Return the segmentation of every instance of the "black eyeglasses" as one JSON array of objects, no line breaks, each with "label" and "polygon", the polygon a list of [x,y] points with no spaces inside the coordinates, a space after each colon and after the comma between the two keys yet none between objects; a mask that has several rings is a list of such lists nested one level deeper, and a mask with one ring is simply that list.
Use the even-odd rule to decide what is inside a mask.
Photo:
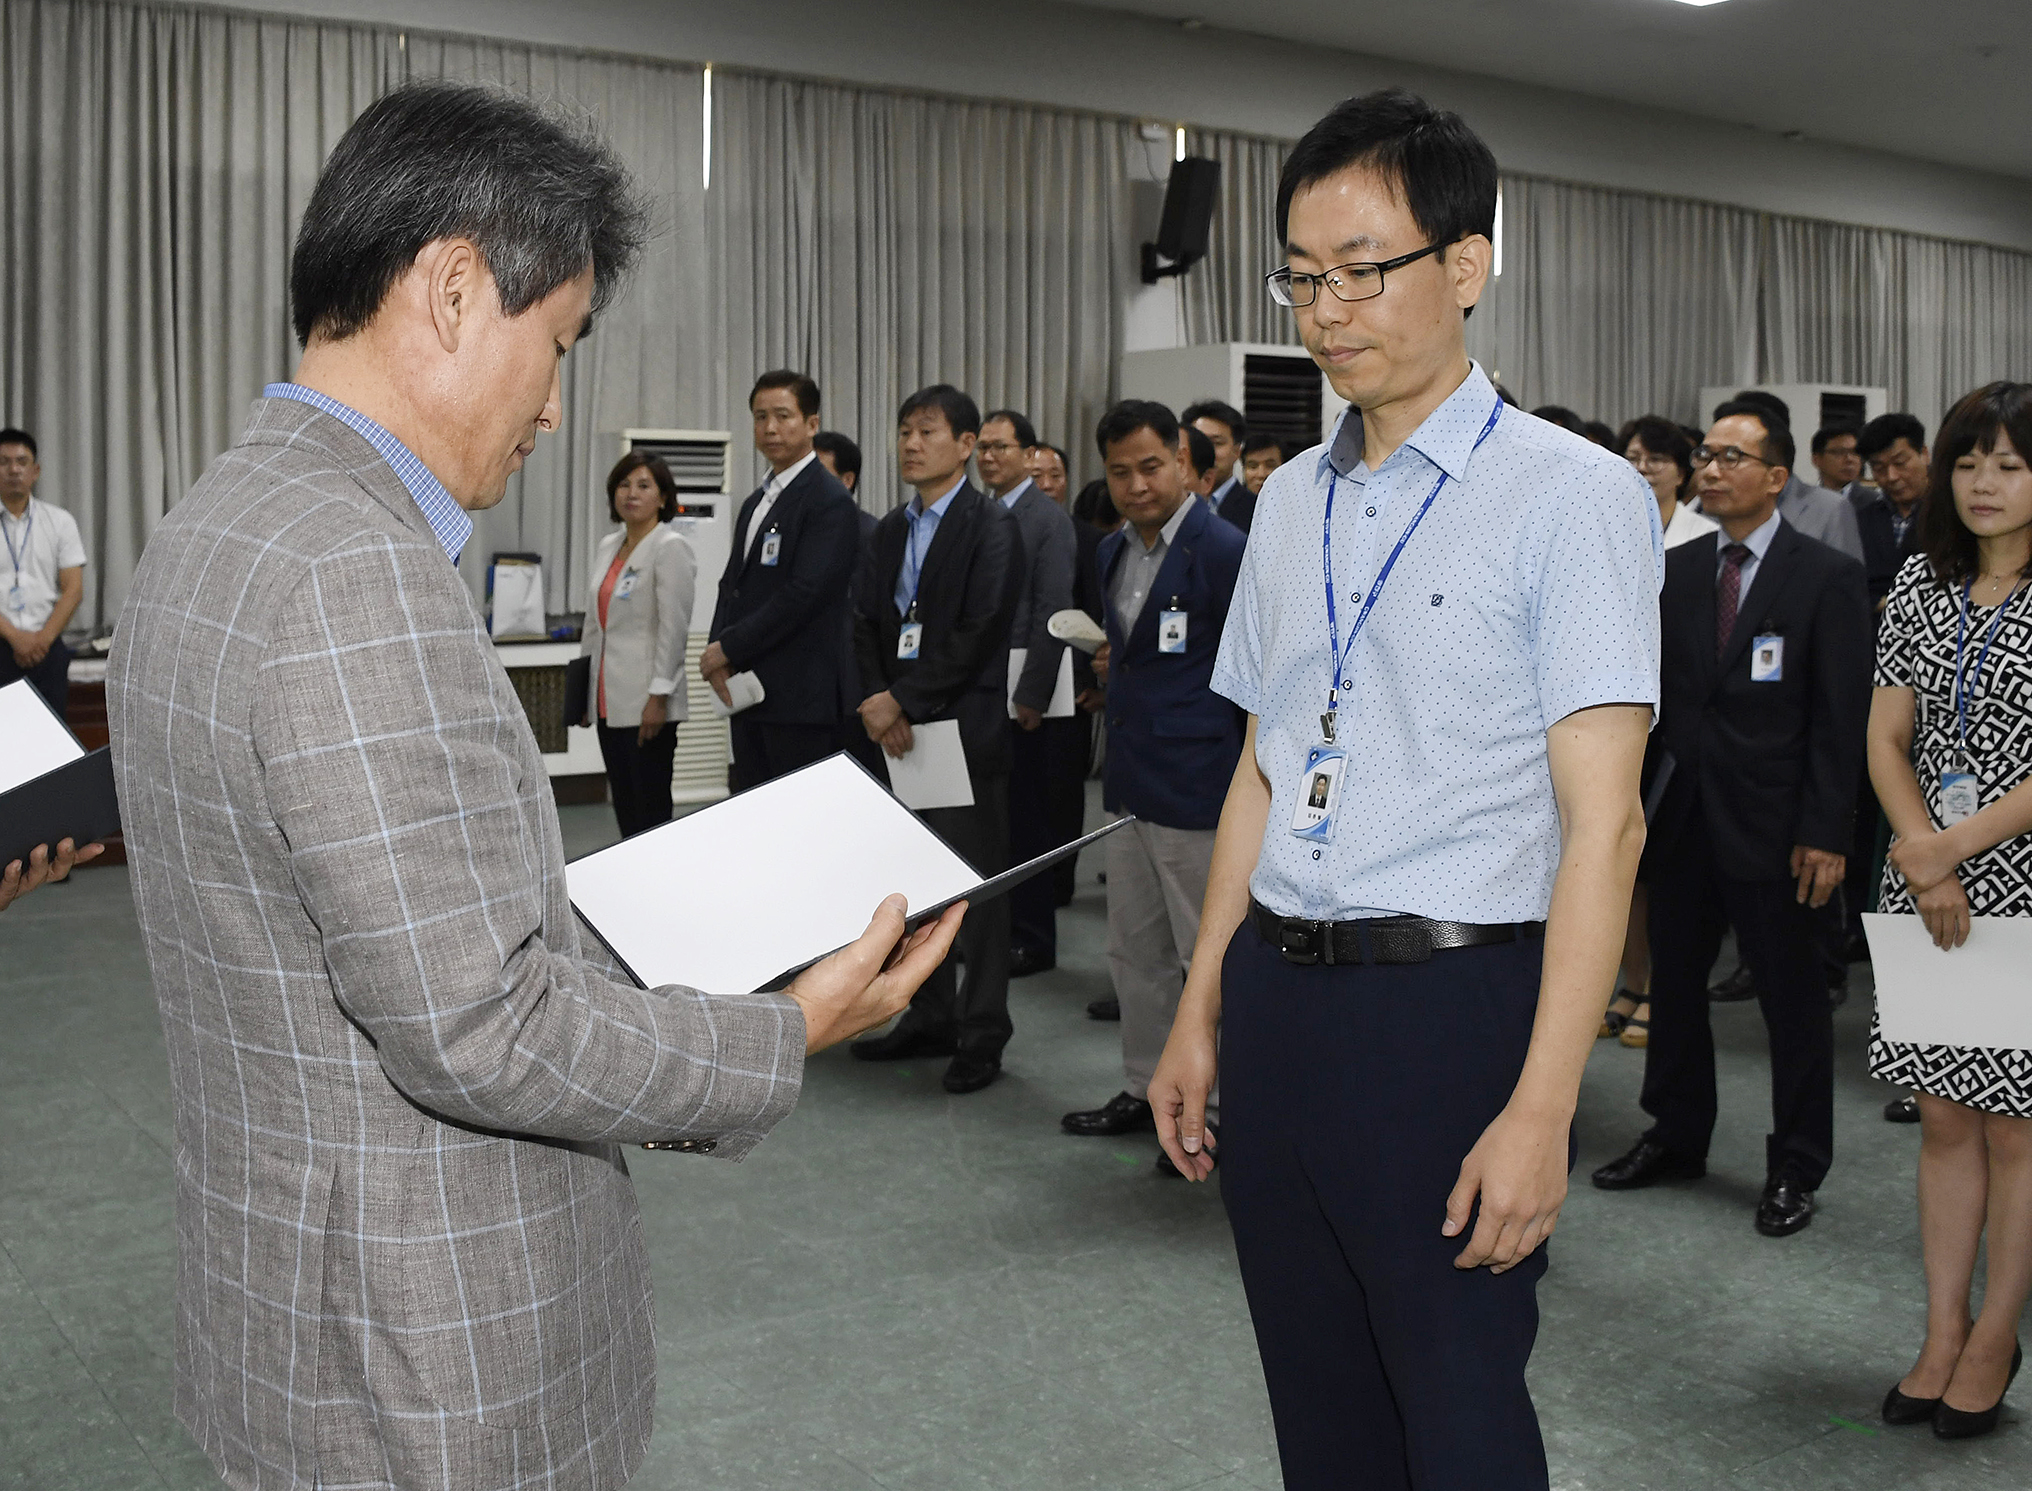
[{"label": "black eyeglasses", "polygon": [[1768,467],[1777,464],[1733,446],[1715,448],[1704,444],[1695,448],[1691,454],[1693,469],[1698,470],[1712,462],[1718,462],[1723,471],[1735,471],[1745,461],[1755,461]]},{"label": "black eyeglasses", "polygon": [[1386,273],[1407,265],[1421,258],[1441,254],[1450,244],[1436,243],[1382,262],[1359,262],[1336,266],[1316,275],[1281,267],[1266,274],[1266,283],[1274,300],[1285,307],[1295,308],[1313,305],[1322,284],[1340,301],[1352,303],[1376,297],[1384,291]]}]

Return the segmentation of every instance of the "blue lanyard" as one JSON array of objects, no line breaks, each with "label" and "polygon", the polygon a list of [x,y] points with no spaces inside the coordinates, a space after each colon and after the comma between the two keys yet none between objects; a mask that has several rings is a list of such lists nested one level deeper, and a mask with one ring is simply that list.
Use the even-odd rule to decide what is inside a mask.
[{"label": "blue lanyard", "polygon": [[1998,605],[1964,690],[1962,663],[1970,613],[1972,581],[1965,581],[1957,636],[1954,684],[1954,697],[1958,720],[1958,748],[1961,761],[1966,766],[1969,761],[1967,746],[1969,705],[1979,682],[1987,654],[2000,626],[2005,611],[2022,588],[2022,584],[2015,584],[2010,594]]},{"label": "blue lanyard", "polygon": [[921,559],[918,553],[917,542],[919,523],[932,510],[928,507],[923,507],[916,521],[910,521],[906,512],[908,532],[907,547],[911,578],[910,599],[903,616],[908,620],[915,612],[917,595],[921,580]]},{"label": "blue lanyard", "polygon": [[14,572],[15,584],[19,585],[22,554],[32,552],[29,547],[32,537],[33,509],[32,502],[26,511],[20,551],[16,549],[12,533],[5,521],[0,521],[0,537],[5,537]]},{"label": "blue lanyard", "polygon": [[[1350,631],[1344,648],[1339,641],[1333,567],[1331,529],[1333,508],[1337,487],[1337,472],[1330,479],[1323,526],[1323,551],[1331,666],[1327,714],[1322,716],[1322,729],[1329,744],[1333,741],[1341,674],[1399,556],[1447,482],[1449,476],[1443,469],[1437,482],[1410,521],[1373,582]],[[1471,457],[1497,425],[1505,404],[1499,398],[1471,448]]]}]

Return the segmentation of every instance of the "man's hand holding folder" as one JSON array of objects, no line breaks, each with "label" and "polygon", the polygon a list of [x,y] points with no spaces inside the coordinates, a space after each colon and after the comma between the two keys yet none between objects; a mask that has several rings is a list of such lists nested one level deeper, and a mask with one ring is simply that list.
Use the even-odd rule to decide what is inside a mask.
[{"label": "man's hand holding folder", "polygon": [[905,937],[906,897],[894,893],[881,903],[864,935],[800,974],[784,991],[803,1009],[807,1032],[807,1055],[882,1025],[904,1009],[917,989],[943,962],[968,906],[964,901],[949,907],[938,918]]},{"label": "man's hand holding folder", "polygon": [[79,850],[70,838],[59,842],[53,857],[47,845],[38,845],[25,860],[15,859],[0,872],[0,909],[45,883],[64,880],[76,865],[88,862],[103,853],[104,844],[92,843]]}]

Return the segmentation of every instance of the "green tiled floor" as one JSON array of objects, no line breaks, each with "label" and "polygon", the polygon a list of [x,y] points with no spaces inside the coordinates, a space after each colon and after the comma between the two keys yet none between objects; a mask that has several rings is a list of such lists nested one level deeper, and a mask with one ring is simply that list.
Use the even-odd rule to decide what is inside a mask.
[{"label": "green tiled floor", "polygon": [[[1058,1114],[1103,1100],[1119,1086],[1114,1029],[1085,1020],[1083,1003],[1103,991],[1101,897],[1088,868],[1077,905],[1064,914],[1061,971],[1016,984],[1016,1034],[1003,1081],[967,1099],[943,1094],[937,1064],[868,1068],[834,1051],[813,1062],[802,1107],[744,1166],[645,1154],[634,1160],[661,1301],[659,1427],[638,1485],[653,1491],[954,1491],[958,1488],[1242,1491],[1279,1485],[1266,1405],[1218,1194],[1154,1178],[1151,1140],[1077,1141],[1057,1132]],[[1766,1241],[1751,1231],[1766,1111],[1760,1025],[1753,1005],[1718,1009],[1725,1112],[1706,1184],[1612,1197],[1585,1188],[1584,1173],[1634,1137],[1641,1054],[1603,1044],[1590,1067],[1579,1128],[1582,1175],[1556,1241],[1533,1377],[1558,1487],[1576,1490],[1972,1491],[2032,1485],[2032,1433],[2015,1410],[1991,1440],[1953,1447],[1879,1425],[1874,1408],[1915,1345],[1922,1297],[1911,1191],[1916,1132],[1879,1121],[1883,1092],[1863,1076],[1867,968],[1839,1026],[1839,1155],[1814,1226],[1794,1240]],[[95,1491],[218,1484],[170,1412],[171,1200],[166,1070],[122,869],[35,894],[0,920],[0,1488]],[[565,810],[573,853],[612,836],[605,808]]]}]

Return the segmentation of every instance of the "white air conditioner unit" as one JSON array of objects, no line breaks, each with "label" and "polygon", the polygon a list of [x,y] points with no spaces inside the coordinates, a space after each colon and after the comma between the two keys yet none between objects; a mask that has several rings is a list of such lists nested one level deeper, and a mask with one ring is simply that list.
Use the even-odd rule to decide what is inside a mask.
[{"label": "white air conditioner unit", "polygon": [[1120,397],[1159,401],[1178,413],[1193,402],[1217,398],[1241,410],[1251,432],[1276,434],[1286,445],[1287,460],[1324,439],[1345,406],[1305,349],[1288,345],[1233,342],[1125,353],[1120,364]]},{"label": "white air conditioner unit", "polygon": [[1703,427],[1709,422],[1713,409],[1747,387],[1782,399],[1790,410],[1792,432],[1799,448],[1799,461],[1810,473],[1807,457],[1811,435],[1822,426],[1841,421],[1867,422],[1888,410],[1888,391],[1880,387],[1796,383],[1711,386],[1701,389],[1699,419]]},{"label": "white air conditioner unit", "polygon": [[[689,541],[697,557],[697,581],[685,657],[685,680],[688,691],[689,719],[678,728],[672,799],[679,804],[716,801],[728,795],[727,774],[730,757],[727,721],[713,712],[711,691],[697,673],[716,603],[718,583],[730,553],[738,504],[732,501],[729,483],[730,433],[725,431],[629,429],[618,432],[616,458],[641,450],[662,458],[676,482],[678,511],[670,526]],[[595,474],[603,490],[606,467]]]}]

